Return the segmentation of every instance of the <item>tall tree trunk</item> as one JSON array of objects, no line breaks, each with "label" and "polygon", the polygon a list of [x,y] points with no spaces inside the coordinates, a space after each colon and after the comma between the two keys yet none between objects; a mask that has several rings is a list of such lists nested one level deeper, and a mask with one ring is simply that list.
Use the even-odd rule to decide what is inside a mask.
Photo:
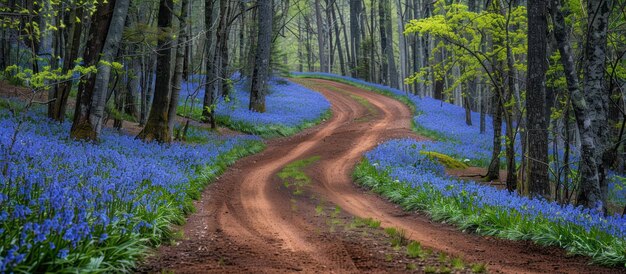
[{"label": "tall tree trunk", "polygon": [[298,57],[298,71],[303,73],[304,69],[304,57],[303,48],[305,41],[303,40],[303,36],[304,34],[302,30],[302,17],[298,17],[297,21],[298,37],[297,51]]},{"label": "tall tree trunk", "polygon": [[503,111],[500,97],[502,93],[501,91],[495,91],[493,95],[492,106],[494,110],[493,115],[493,145],[492,156],[488,171],[485,177],[487,181],[490,181],[499,179],[500,163],[500,155],[502,143],[501,139],[502,125],[502,113]]},{"label": "tall tree trunk", "polygon": [[605,79],[605,75],[607,52],[607,42],[608,20],[611,12],[612,0],[603,0],[601,1],[589,1],[587,6],[588,16],[588,30],[586,43],[584,49],[584,55],[583,66],[584,70],[583,89],[583,98],[572,95],[575,112],[578,112],[577,121],[582,141],[581,154],[582,163],[580,168],[581,182],[580,192],[578,196],[578,203],[590,208],[594,208],[599,211],[606,212],[606,206],[608,190],[607,172],[613,158],[609,146],[610,141],[608,120],[609,94]]},{"label": "tall tree trunk", "polygon": [[[389,0],[378,0],[378,6],[379,32],[380,37],[381,59],[380,70],[381,84],[386,85],[390,85],[389,80],[389,60],[387,57],[388,47],[387,36],[388,32],[386,31],[387,23],[386,24],[387,16],[386,7]],[[374,7],[372,4],[372,10]],[[390,36],[389,40],[392,39]]]},{"label": "tall tree trunk", "polygon": [[325,48],[326,46],[326,42],[325,40],[326,36],[324,24],[322,16],[322,10],[320,0],[315,0],[315,8],[316,20],[317,30],[318,48],[319,56],[318,54],[320,65],[320,72],[329,72],[328,60],[327,60]]},{"label": "tall tree trunk", "polygon": [[[91,124],[90,117],[94,90],[96,83],[96,75],[88,75],[85,80],[81,81],[78,88],[78,93],[73,123],[71,129],[70,134],[71,138],[85,140],[97,140],[95,125]],[[112,0],[98,6],[93,17],[89,33],[87,46],[85,47],[84,60],[86,66],[98,66],[99,58],[106,40],[109,27],[116,1]]]},{"label": "tall tree trunk", "polygon": [[361,36],[361,19],[360,21],[362,10],[362,0],[350,0],[350,36],[351,54],[352,58],[351,63],[352,73],[352,77],[358,77],[358,67],[362,65],[359,62],[360,58]]},{"label": "tall tree trunk", "polygon": [[172,141],[169,126],[169,109],[171,97],[171,66],[172,48],[171,50],[172,40],[171,33],[166,33],[172,29],[173,0],[160,0],[158,16],[158,24],[159,32],[156,51],[157,57],[157,61],[155,87],[155,92],[154,97],[147,121],[146,125],[136,138],[138,138],[148,142],[153,140],[162,143],[168,143]]},{"label": "tall tree trunk", "polygon": [[335,5],[330,5],[330,11],[334,22],[334,26],[336,41],[336,47],[337,47],[340,66],[341,75],[347,75],[346,71],[345,62],[343,51],[341,44],[339,25],[339,22],[336,16],[335,7]]},{"label": "tall tree trunk", "polygon": [[395,4],[396,4],[397,8],[397,14],[398,18],[397,22],[398,28],[400,63],[400,73],[399,77],[395,77],[400,81],[399,84],[402,90],[406,91],[408,87],[404,84],[403,80],[407,75],[407,51],[408,47],[406,42],[406,38],[403,33],[404,29],[405,15],[402,10],[402,4],[400,0],[397,0]]},{"label": "tall tree trunk", "polygon": [[203,100],[202,121],[210,123],[212,128],[216,128],[216,123],[213,109],[217,99],[217,95],[215,87],[215,70],[214,55],[216,54],[213,49],[217,43],[214,38],[215,32],[213,11],[215,2],[217,0],[205,0],[205,24],[206,46],[207,52],[205,56],[206,57],[205,66],[206,73],[205,88],[205,94]]},{"label": "tall tree trunk", "polygon": [[548,120],[546,116],[546,90],[545,86],[547,66],[546,62],[547,56],[547,13],[546,2],[543,0],[528,0],[528,70],[526,100],[528,155],[525,160],[527,166],[529,191],[531,196],[540,196],[549,199],[550,191],[548,173]]},{"label": "tall tree trunk", "polygon": [[[267,91],[267,86],[269,78],[269,66],[272,40],[273,6],[273,0],[259,2],[259,12],[258,17],[259,25],[258,36],[258,43],[254,68],[251,83],[250,104],[248,109],[262,113],[266,111],[265,98]],[[320,0],[316,0],[318,5]]]},{"label": "tall tree trunk", "polygon": [[348,75],[348,70],[352,76],[351,70],[352,72],[354,69],[352,61],[351,50],[350,41],[348,37],[347,32],[346,26],[344,22],[342,10],[338,7],[337,1],[335,1],[335,5],[337,10],[339,11],[338,13],[338,17],[340,21],[342,27],[342,31],[344,40],[345,53],[346,59],[345,57],[344,62],[346,67],[345,71],[347,73],[343,75]]},{"label": "tall tree trunk", "polygon": [[179,17],[179,28],[178,39],[176,47],[176,55],[174,73],[172,79],[172,88],[171,97],[168,110],[168,128],[171,138],[174,139],[174,130],[179,99],[183,77],[185,54],[187,47],[188,39],[187,28],[188,6],[189,0],[181,0],[181,13]]},{"label": "tall tree trunk", "polygon": [[393,32],[391,18],[391,7],[390,0],[379,0],[379,19],[381,39],[381,53],[384,55],[381,60],[383,65],[381,71],[387,82],[386,84],[394,88],[399,88],[398,79],[398,74],[395,62],[393,43]]},{"label": "tall tree trunk", "polygon": [[99,139],[105,113],[105,107],[109,92],[109,85],[111,73],[111,64],[118,53],[127,14],[130,2],[130,0],[116,0],[115,6],[108,31],[107,38],[101,53],[91,104],[91,110],[89,116],[89,123],[94,127],[96,139]]},{"label": "tall tree trunk", "polygon": [[608,21],[612,5],[611,0],[601,1],[589,1],[587,8],[588,12],[588,35],[584,49],[584,57],[583,61],[584,73],[583,91],[579,87],[579,81],[574,63],[573,55],[560,0],[551,0],[551,11],[554,28],[554,34],[561,57],[561,61],[572,101],[573,112],[576,119],[581,141],[580,188],[577,199],[578,204],[604,212],[606,208],[606,199],[608,188],[606,173],[609,163],[610,155],[608,154],[609,130],[607,121],[608,117],[608,93],[605,89],[604,71],[605,67]]}]

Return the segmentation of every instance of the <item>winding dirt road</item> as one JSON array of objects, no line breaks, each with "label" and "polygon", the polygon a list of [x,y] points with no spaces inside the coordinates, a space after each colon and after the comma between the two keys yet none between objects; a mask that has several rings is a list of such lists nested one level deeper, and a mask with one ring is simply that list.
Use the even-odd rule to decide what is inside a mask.
[{"label": "winding dirt road", "polygon": [[[196,206],[198,210],[181,229],[184,233],[183,239],[170,245],[160,247],[138,270],[144,272],[173,271],[187,273],[210,272],[355,272],[405,272],[406,263],[394,261],[376,250],[386,241],[383,235],[369,234],[339,233],[332,226],[355,216],[380,220],[382,227],[397,227],[405,230],[409,238],[420,242],[426,247],[460,257],[469,262],[486,262],[489,272],[524,273],[581,273],[622,272],[622,269],[612,269],[590,266],[587,259],[580,257],[568,257],[560,249],[539,247],[531,243],[506,241],[462,232],[449,225],[431,222],[424,214],[404,212],[396,206],[356,186],[351,179],[351,171],[365,151],[390,138],[407,137],[421,139],[410,130],[412,114],[402,103],[384,96],[347,85],[324,80],[296,80],[322,93],[332,103],[333,119],[292,137],[270,140],[264,152],[240,160],[204,192]],[[302,194],[296,194],[278,178],[277,173],[291,162],[319,155],[320,159],[305,169],[311,181]],[[323,218],[319,214],[327,208],[336,208],[334,216]]]}]

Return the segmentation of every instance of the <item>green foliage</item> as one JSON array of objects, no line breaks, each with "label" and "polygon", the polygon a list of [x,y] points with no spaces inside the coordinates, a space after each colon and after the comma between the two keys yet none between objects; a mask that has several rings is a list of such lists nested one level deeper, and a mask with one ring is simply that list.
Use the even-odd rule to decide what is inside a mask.
[{"label": "green foliage", "polygon": [[6,68],[4,72],[5,77],[12,83],[21,85],[29,88],[35,91],[49,90],[53,83],[57,83],[67,81],[71,81],[74,74],[76,73],[85,74],[94,73],[97,71],[95,66],[85,67],[78,65],[66,73],[63,73],[61,68],[53,69],[49,66],[40,67],[40,71],[35,73],[32,69],[27,68],[23,68],[17,65],[11,65]]},{"label": "green foliage", "polygon": [[422,247],[420,243],[415,241],[411,241],[406,247],[408,256],[411,258],[425,258],[428,254]]},{"label": "green foliage", "polygon": [[[527,27],[526,8],[522,5],[516,6],[509,10],[502,11],[499,7],[495,7],[497,0],[489,8],[480,12],[471,12],[465,4],[455,3],[447,4],[446,1],[438,0],[435,4],[435,14],[427,18],[411,20],[405,27],[404,34],[413,34],[430,35],[441,40],[435,46],[428,66],[416,72],[405,80],[406,84],[420,83],[431,84],[429,75],[433,75],[436,80],[444,80],[454,67],[459,66],[461,73],[460,77],[453,79],[452,84],[448,85],[444,93],[448,94],[458,87],[474,80],[487,79],[493,85],[503,85],[502,78],[498,76],[507,74],[508,67],[497,67],[506,62],[507,53],[506,49],[507,45],[511,47],[513,55],[521,57],[526,54]],[[517,57],[514,65],[515,69],[522,72],[526,71],[526,65],[523,58]],[[440,55],[442,51],[446,52],[444,61],[436,62],[434,55]],[[488,39],[493,43],[486,43]]]}]

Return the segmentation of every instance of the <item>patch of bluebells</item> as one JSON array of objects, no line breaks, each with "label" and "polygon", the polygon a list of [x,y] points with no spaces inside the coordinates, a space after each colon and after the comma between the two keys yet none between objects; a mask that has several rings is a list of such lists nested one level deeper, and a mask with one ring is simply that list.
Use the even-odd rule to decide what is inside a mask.
[{"label": "patch of bluebells", "polygon": [[226,116],[235,122],[244,122],[249,124],[278,125],[289,127],[297,127],[306,122],[313,121],[317,119],[330,109],[330,104],[321,94],[308,89],[298,84],[274,77],[270,82],[269,87],[269,92],[266,98],[266,112],[260,113],[248,110],[250,96],[243,82],[236,85],[235,92],[233,92],[229,101],[222,101],[217,105],[216,114],[219,116]]},{"label": "patch of bluebells", "polygon": [[[533,199],[503,190],[470,181],[464,181],[446,175],[442,165],[419,153],[424,142],[419,142],[412,139],[396,139],[384,143],[364,155],[370,164],[375,167],[378,172],[387,174],[393,180],[403,183],[421,192],[438,194],[427,196],[431,199],[439,194],[443,198],[454,200],[459,207],[476,215],[480,215],[484,212],[496,210],[496,218],[503,220],[520,219],[529,227],[539,227],[547,222],[552,227],[559,227],[560,229],[572,231],[576,236],[571,238],[579,238],[593,243],[600,242],[601,248],[608,248],[612,245],[618,248],[616,256],[623,260],[625,253],[623,247],[626,242],[626,218],[618,215],[605,217],[600,213],[590,209],[568,205],[561,205],[541,199]],[[576,244],[564,243],[571,248],[578,248]],[[566,235],[557,235],[557,237],[567,238]],[[499,221],[491,220],[491,224]]]},{"label": "patch of bluebells", "polygon": [[[165,211],[177,212],[180,216],[190,200],[189,194],[193,186],[191,182],[202,168],[216,164],[219,156],[260,138],[251,136],[240,136],[220,137],[216,135],[206,136],[211,142],[199,144],[184,144],[176,143],[169,145],[141,142],[132,136],[122,135],[107,129],[103,131],[101,144],[96,144],[69,140],[70,123],[59,124],[48,120],[36,112],[30,112],[19,118],[13,116],[5,110],[0,110],[0,206],[0,273],[23,269],[27,265],[43,266],[55,261],[79,257],[84,250],[104,246],[108,240],[153,233]],[[19,119],[23,121],[14,143],[12,137]]]},{"label": "patch of bluebells", "polygon": [[[252,125],[267,125],[265,126],[277,125],[287,127],[298,127],[304,123],[316,120],[330,109],[330,103],[320,94],[295,83],[276,77],[272,78],[269,83],[269,91],[266,97],[266,112],[260,113],[248,110],[250,93],[247,87],[248,83],[245,79],[238,79],[240,75],[236,74],[232,78],[234,90],[230,94],[227,100],[220,99],[217,104],[216,111],[217,116],[226,117],[236,123],[244,123]],[[203,81],[203,77],[195,75],[189,82],[183,83],[180,98],[181,105],[194,101],[194,108],[201,108],[205,92],[202,86]]]}]

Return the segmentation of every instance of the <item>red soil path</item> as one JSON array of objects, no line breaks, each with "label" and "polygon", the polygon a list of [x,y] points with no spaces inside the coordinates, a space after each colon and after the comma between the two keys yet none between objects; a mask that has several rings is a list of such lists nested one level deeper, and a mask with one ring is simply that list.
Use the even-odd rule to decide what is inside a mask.
[{"label": "red soil path", "polygon": [[[381,234],[366,234],[356,238],[348,232],[329,232],[327,226],[316,213],[316,207],[330,205],[340,207],[342,218],[369,217],[382,221],[382,227],[396,227],[404,229],[408,238],[421,242],[423,246],[463,258],[468,262],[485,262],[489,272],[523,273],[617,273],[625,270],[591,266],[587,258],[567,256],[561,249],[540,247],[528,242],[514,242],[462,232],[449,225],[433,222],[423,213],[404,212],[395,205],[356,186],[351,179],[351,172],[364,153],[385,140],[398,137],[423,138],[410,131],[411,111],[400,102],[378,94],[347,85],[324,80],[297,80],[322,93],[332,104],[333,117],[329,121],[291,137],[271,140],[263,152],[240,160],[204,192],[196,206],[198,210],[181,229],[184,234],[182,239],[172,244],[160,247],[138,270],[148,272],[170,271],[191,273],[206,272],[264,272],[268,273],[301,271],[308,272],[397,272],[406,270],[406,262],[391,261],[376,249],[386,242]],[[286,165],[297,160],[319,155],[320,160],[305,170],[312,179],[304,194],[294,195],[275,175]],[[361,97],[369,101],[376,111],[359,103],[351,95]]]}]

